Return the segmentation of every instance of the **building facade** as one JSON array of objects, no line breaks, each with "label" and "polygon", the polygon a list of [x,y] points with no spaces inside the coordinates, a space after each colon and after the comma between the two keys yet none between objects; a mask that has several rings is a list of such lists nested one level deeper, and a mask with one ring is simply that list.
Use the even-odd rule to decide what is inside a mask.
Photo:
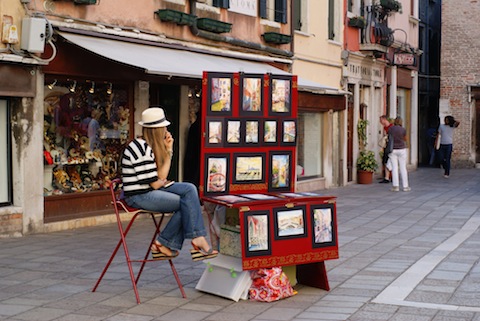
[{"label": "building facade", "polygon": [[450,0],[443,0],[441,11],[442,28],[441,32],[440,83],[439,120],[443,123],[445,116],[451,115],[460,122],[460,126],[455,130],[453,145],[452,166],[463,167],[471,167],[480,163],[480,69],[478,65],[480,42],[477,16],[480,12],[480,4],[476,1],[468,1],[458,2]]},{"label": "building facade", "polygon": [[[1,44],[0,77],[3,81],[0,94],[1,122],[7,138],[0,146],[6,150],[9,160],[3,170],[10,179],[3,186],[0,213],[4,222],[1,235],[17,235],[58,230],[98,224],[112,220],[108,190],[109,181],[119,173],[118,159],[125,144],[141,133],[137,123],[143,111],[151,105],[162,105],[173,125],[170,129],[175,137],[175,153],[171,179],[182,180],[185,166],[196,166],[184,162],[187,132],[200,105],[203,71],[238,72],[249,74],[291,74],[293,54],[292,1],[165,0],[139,5],[134,2],[117,0],[27,1],[7,0],[0,3],[0,13],[10,17],[11,25],[15,25],[19,41]],[[328,93],[334,98],[343,97],[338,87],[325,85],[307,78],[299,78],[298,91],[318,96]],[[14,28],[1,37],[14,37]]]},{"label": "building facade", "polygon": [[346,169],[345,156],[346,128],[345,117],[347,92],[336,90],[341,87],[342,73],[342,62],[341,57],[343,38],[343,1],[327,1],[302,0],[294,2],[293,14],[294,40],[294,60],[292,68],[292,72],[302,78],[325,85],[325,89],[299,92],[299,128],[304,129],[299,137],[298,152],[298,176],[297,189],[302,190],[312,190],[346,185],[346,179],[344,175]]},{"label": "building facade", "polygon": [[347,155],[348,181],[354,181],[356,176],[355,162],[358,156],[359,150],[357,127],[359,120],[368,120],[367,133],[367,144],[366,149],[376,151],[377,159],[380,164],[380,149],[377,144],[383,134],[383,130],[379,123],[379,116],[384,114],[391,118],[402,117],[407,130],[409,147],[408,164],[410,168],[416,168],[418,156],[417,149],[418,79],[417,66],[419,53],[418,48],[418,1],[371,0],[373,1],[346,0],[345,41],[344,50],[342,54],[343,62],[343,80],[344,88],[352,93],[348,105],[348,146]]}]

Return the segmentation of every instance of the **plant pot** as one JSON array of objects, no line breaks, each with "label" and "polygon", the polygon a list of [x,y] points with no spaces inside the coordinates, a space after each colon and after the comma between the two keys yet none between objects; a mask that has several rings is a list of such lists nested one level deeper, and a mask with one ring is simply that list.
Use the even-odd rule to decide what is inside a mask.
[{"label": "plant pot", "polygon": [[197,27],[200,29],[216,33],[226,33],[231,31],[232,25],[232,24],[221,21],[208,18],[198,18],[197,21]]},{"label": "plant pot", "polygon": [[398,12],[401,8],[401,4],[396,0],[381,0],[380,3],[380,4],[384,9],[385,10],[389,11]]},{"label": "plant pot", "polygon": [[278,33],[274,32],[267,32],[262,35],[265,41],[265,42],[270,43],[283,44],[287,44],[291,42],[292,40],[292,36]]},{"label": "plant pot", "polygon": [[371,184],[373,180],[373,176],[374,172],[368,171],[357,170],[357,183],[360,184]]},{"label": "plant pot", "polygon": [[97,0],[74,0],[74,4],[77,4],[82,5],[80,4],[91,5],[96,4]]},{"label": "plant pot", "polygon": [[365,26],[365,21],[361,19],[355,18],[350,18],[348,22],[348,24],[351,28],[352,27],[363,29]]},{"label": "plant pot", "polygon": [[169,22],[173,22],[179,25],[186,25],[191,26],[195,24],[196,16],[188,14],[183,12],[170,9],[161,9],[156,11],[161,21]]}]

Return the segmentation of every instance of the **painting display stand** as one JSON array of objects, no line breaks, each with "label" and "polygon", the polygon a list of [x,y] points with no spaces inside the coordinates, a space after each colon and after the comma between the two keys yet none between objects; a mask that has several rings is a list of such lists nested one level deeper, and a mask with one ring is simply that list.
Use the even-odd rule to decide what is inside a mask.
[{"label": "painting display stand", "polygon": [[[231,256],[222,255],[216,260],[210,260],[196,289],[238,300],[244,293],[248,271],[279,266],[295,266],[298,283],[329,290],[329,286],[324,261],[338,258],[338,248],[335,197],[311,193],[295,193],[298,101],[297,76],[264,74],[222,73],[204,72],[202,84],[202,110],[201,167],[199,192],[203,202],[227,207],[225,223],[229,227],[229,232],[238,231],[238,239],[229,233],[229,240],[236,240],[241,246],[227,248],[230,255],[233,249],[240,251]],[[231,277],[232,270],[236,278]]]}]

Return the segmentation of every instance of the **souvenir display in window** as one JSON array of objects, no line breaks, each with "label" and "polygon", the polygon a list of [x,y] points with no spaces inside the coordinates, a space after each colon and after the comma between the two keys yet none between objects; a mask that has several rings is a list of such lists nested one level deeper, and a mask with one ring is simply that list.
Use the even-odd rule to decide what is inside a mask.
[{"label": "souvenir display in window", "polygon": [[128,106],[127,91],[120,88],[114,88],[111,83],[105,82],[62,80],[46,81],[44,104],[44,153],[46,161],[45,173],[51,176],[51,180],[46,176],[44,184],[44,194],[48,196],[69,193],[74,193],[108,189],[109,182],[118,176],[118,161],[122,151],[130,136],[130,110]]}]

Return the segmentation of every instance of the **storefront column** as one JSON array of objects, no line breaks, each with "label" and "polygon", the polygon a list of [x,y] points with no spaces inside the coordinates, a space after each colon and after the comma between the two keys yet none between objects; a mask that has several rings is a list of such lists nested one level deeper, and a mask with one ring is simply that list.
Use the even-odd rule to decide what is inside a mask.
[{"label": "storefront column", "polygon": [[13,160],[12,164],[14,175],[14,205],[19,206],[23,208],[23,235],[43,232],[43,188],[44,184],[43,151],[43,126],[44,122],[43,89],[44,76],[36,71],[36,94],[35,98],[22,98],[12,112],[12,118],[13,122],[12,127],[13,136],[12,141]]},{"label": "storefront column", "polygon": [[391,75],[390,93],[389,98],[389,114],[388,116],[393,119],[397,117],[397,67],[392,65],[390,69]]},{"label": "storefront column", "polygon": [[416,168],[418,165],[418,117],[419,113],[418,108],[418,71],[411,71],[412,78],[411,101],[411,131],[410,136],[411,134],[410,145],[410,156],[411,164]]},{"label": "storefront column", "polygon": [[358,140],[357,125],[359,121],[360,111],[360,85],[358,82],[354,84],[353,103],[353,109],[354,107],[353,116],[353,136],[352,134],[353,140],[353,171],[352,175],[355,181],[357,179],[356,160],[357,160],[359,153],[359,145]]}]

